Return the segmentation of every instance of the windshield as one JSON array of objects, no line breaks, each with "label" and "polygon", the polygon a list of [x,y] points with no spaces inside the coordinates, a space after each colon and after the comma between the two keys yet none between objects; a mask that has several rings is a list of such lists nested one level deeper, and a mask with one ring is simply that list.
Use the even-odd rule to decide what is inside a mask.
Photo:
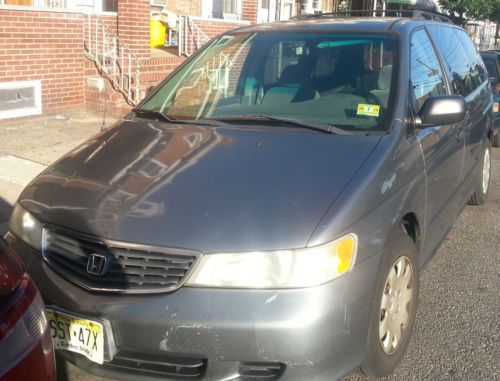
[{"label": "windshield", "polygon": [[196,55],[174,75],[169,78],[142,106],[141,110],[160,112],[174,119],[189,120],[197,119],[242,120],[257,116],[262,117],[286,118],[300,121],[329,124],[348,130],[383,130],[387,128],[386,119],[390,103],[394,68],[396,40],[389,35],[324,33],[319,34],[303,33],[241,33],[223,36],[211,42],[209,47]]}]

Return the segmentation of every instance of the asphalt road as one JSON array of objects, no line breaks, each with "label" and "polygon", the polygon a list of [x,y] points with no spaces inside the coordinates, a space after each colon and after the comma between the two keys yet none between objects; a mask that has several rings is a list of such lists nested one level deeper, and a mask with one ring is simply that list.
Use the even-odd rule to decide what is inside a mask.
[{"label": "asphalt road", "polygon": [[[393,375],[385,379],[393,381],[412,380],[448,380],[487,381],[500,380],[500,149],[494,149],[491,184],[489,198],[485,205],[478,207],[466,207],[433,259],[421,276],[420,297],[415,330],[407,353],[402,363]],[[103,379],[88,375],[69,364],[66,377],[71,381],[103,381]],[[361,374],[354,372],[342,381],[360,381],[365,379]]]}]

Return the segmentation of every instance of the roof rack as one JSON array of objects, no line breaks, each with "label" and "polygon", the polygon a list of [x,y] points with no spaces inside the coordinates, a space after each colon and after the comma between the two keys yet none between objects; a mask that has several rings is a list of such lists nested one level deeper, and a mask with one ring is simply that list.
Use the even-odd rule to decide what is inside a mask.
[{"label": "roof rack", "polygon": [[293,17],[292,19],[298,20],[322,18],[344,18],[364,16],[377,17],[406,17],[416,19],[434,20],[449,23],[453,23],[450,17],[445,14],[429,11],[410,9],[405,9],[401,10],[360,10],[342,11],[326,13],[321,13],[321,12],[313,14],[303,15]]}]

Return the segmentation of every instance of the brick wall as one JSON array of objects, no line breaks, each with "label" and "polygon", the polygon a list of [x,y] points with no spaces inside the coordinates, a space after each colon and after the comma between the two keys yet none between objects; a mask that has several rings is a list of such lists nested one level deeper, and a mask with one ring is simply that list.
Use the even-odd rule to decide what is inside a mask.
[{"label": "brick wall", "polygon": [[141,80],[143,87],[147,89],[149,87],[157,84],[165,78],[179,66],[185,59],[184,57],[167,57],[163,58],[152,58],[148,61],[147,61],[142,69]]},{"label": "brick wall", "polygon": [[210,38],[215,37],[227,31],[244,26],[249,24],[246,22],[230,22],[221,20],[213,19],[203,19],[194,17],[192,18],[198,27]]},{"label": "brick wall", "polygon": [[31,80],[40,80],[42,88],[42,106],[45,113],[66,107],[84,103],[84,55],[82,43],[82,35],[83,31],[82,14],[21,11],[0,10],[0,82]]},{"label": "brick wall", "polygon": [[120,0],[118,3],[118,37],[127,44],[135,54],[144,59],[148,59],[150,56],[150,50],[149,46],[150,42],[150,0]]},{"label": "brick wall", "polygon": [[256,23],[257,21],[258,4],[259,0],[242,0],[242,19],[246,21],[250,21],[252,23]]},{"label": "brick wall", "polygon": [[[108,108],[119,114],[129,108],[121,95],[111,88],[110,83],[106,81],[107,90],[103,94],[86,87],[86,77],[99,75],[94,63],[87,59],[84,54],[83,36],[88,30],[87,16],[79,13],[49,12],[34,10],[22,10],[0,9],[0,82],[40,80],[42,89],[42,105],[44,113],[51,113],[64,108],[86,105],[89,109],[102,110],[104,97],[109,101]],[[118,5],[118,16],[99,16],[113,30],[118,32],[119,37],[137,54],[143,59],[143,67],[141,75],[141,86],[142,90],[161,81],[183,61],[184,57],[150,58],[149,37],[149,0],[119,0]],[[194,19],[210,38],[229,30],[249,23]]]},{"label": "brick wall", "polygon": [[[85,90],[86,108],[95,111],[102,111],[106,100],[107,113],[119,116],[131,110],[131,106],[129,106],[121,94],[113,89],[109,81],[105,80],[106,86],[105,91],[101,92],[86,86]],[[146,92],[149,87],[156,85],[164,79],[184,61],[185,57],[166,57],[164,58],[153,58],[144,61],[141,69],[140,82],[140,88],[142,92]],[[92,62],[87,60],[85,67],[86,77],[95,76],[96,72],[95,66]]]}]

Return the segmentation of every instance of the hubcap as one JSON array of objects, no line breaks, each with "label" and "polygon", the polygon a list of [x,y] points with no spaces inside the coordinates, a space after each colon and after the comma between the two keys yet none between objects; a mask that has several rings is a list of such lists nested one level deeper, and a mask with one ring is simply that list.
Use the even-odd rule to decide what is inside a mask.
[{"label": "hubcap", "polygon": [[395,352],[399,346],[408,326],[413,296],[413,270],[410,261],[407,257],[402,256],[397,259],[389,271],[382,296],[380,312],[379,331],[380,344],[386,354],[391,354]]},{"label": "hubcap", "polygon": [[491,164],[490,157],[490,150],[486,149],[484,157],[483,170],[482,182],[482,186],[483,194],[486,194],[488,190],[489,185],[490,173],[490,168]]}]

